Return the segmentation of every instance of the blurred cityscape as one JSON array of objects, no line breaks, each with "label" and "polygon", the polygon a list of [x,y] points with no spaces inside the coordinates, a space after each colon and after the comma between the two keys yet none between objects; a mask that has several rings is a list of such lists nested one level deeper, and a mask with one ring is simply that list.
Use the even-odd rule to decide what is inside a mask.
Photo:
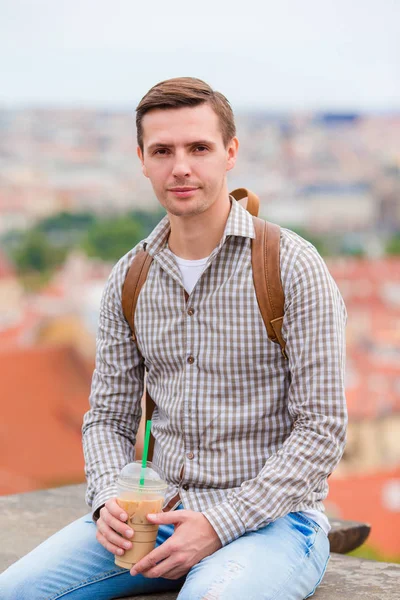
[{"label": "blurred cityscape", "polygon": [[[84,481],[81,429],[82,415],[86,413],[95,353],[95,342],[100,296],[113,264],[152,229],[163,214],[136,157],[134,115],[127,112],[84,110],[20,110],[0,110],[0,374],[2,419],[0,425],[0,495]],[[229,175],[229,188],[248,187],[261,197],[261,216],[294,230],[317,246],[340,288],[348,310],[347,345],[347,396],[350,420],[347,447],[341,463],[331,478],[326,508],[330,515],[372,523],[369,545],[377,557],[400,559],[400,115],[248,113],[236,115],[240,149],[238,164]]]}]

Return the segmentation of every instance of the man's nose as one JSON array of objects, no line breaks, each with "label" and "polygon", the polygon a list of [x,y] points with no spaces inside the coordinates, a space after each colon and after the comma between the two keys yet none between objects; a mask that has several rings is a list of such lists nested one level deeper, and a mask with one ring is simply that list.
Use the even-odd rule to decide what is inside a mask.
[{"label": "man's nose", "polygon": [[172,171],[173,176],[177,177],[185,177],[189,176],[191,171],[188,158],[186,154],[182,153],[176,153]]}]

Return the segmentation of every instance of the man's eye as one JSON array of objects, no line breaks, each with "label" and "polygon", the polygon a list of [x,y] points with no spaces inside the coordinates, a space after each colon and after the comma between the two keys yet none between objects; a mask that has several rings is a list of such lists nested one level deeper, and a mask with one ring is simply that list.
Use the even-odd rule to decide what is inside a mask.
[{"label": "man's eye", "polygon": [[202,151],[207,150],[209,149],[205,146],[197,146],[195,149],[199,151]]},{"label": "man's eye", "polygon": [[159,148],[161,149],[157,149],[154,153],[154,155],[160,154],[161,155],[165,155],[168,151],[168,149],[164,148]]}]

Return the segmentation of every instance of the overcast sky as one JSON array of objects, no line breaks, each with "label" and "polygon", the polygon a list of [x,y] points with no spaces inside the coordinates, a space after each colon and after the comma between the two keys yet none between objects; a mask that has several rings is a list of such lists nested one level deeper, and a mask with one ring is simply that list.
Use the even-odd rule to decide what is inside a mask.
[{"label": "overcast sky", "polygon": [[131,108],[157,81],[178,76],[194,76],[205,80],[228,97],[234,108],[371,110],[377,111],[400,110],[400,0],[229,0],[0,0],[0,106],[39,105],[63,105]]}]

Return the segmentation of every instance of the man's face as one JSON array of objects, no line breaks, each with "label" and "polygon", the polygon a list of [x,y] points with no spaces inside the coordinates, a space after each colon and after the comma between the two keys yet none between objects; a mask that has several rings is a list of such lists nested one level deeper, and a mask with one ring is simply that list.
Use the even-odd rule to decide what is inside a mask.
[{"label": "man's face", "polygon": [[185,107],[174,109],[153,109],[143,116],[143,154],[138,146],[137,152],[142,164],[143,172],[150,180],[158,200],[170,214],[177,216],[192,216],[203,213],[216,202],[225,202],[227,198],[226,174],[235,164],[238,146],[237,138],[233,138],[226,149],[224,145],[217,115],[208,104],[202,104],[195,107]]}]

